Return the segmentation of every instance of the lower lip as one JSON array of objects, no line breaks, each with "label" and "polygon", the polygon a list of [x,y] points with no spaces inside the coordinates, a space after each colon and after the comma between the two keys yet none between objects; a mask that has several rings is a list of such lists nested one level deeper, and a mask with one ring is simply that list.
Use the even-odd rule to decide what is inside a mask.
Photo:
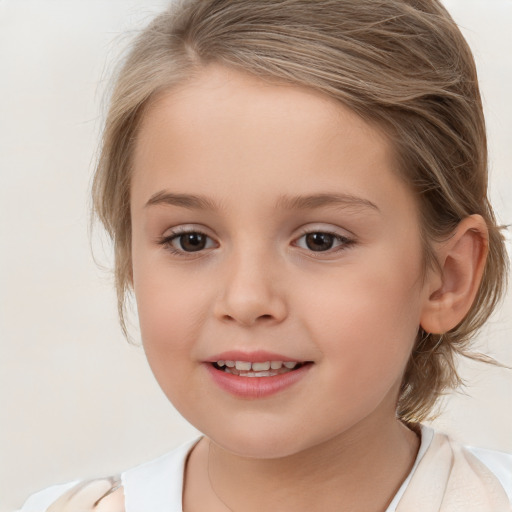
[{"label": "lower lip", "polygon": [[216,384],[224,390],[238,397],[248,399],[255,399],[267,397],[278,393],[293,385],[304,377],[311,367],[311,363],[306,364],[295,370],[275,376],[267,377],[242,377],[217,370],[211,363],[205,363],[206,368],[209,372]]}]

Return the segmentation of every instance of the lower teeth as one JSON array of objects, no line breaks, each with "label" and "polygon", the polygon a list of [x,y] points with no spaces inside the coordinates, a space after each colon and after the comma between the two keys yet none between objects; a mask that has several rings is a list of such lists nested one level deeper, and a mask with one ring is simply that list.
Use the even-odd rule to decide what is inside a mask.
[{"label": "lower teeth", "polygon": [[303,365],[298,365],[292,369],[288,369],[284,367],[277,370],[259,371],[248,371],[238,370],[235,368],[223,367],[218,369],[227,373],[238,376],[243,377],[255,377],[255,378],[276,376],[281,374],[288,373],[297,369]]},{"label": "lower teeth", "polygon": [[279,374],[275,371],[262,371],[254,372],[250,371],[244,372],[246,371],[240,371],[238,375],[242,377],[266,377],[278,375]]}]

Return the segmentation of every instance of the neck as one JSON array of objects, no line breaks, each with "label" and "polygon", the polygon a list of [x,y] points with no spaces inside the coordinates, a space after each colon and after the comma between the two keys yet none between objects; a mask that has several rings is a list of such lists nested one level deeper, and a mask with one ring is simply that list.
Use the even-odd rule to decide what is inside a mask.
[{"label": "neck", "polygon": [[[188,476],[196,466],[195,475],[203,475],[198,478],[191,478],[186,487],[185,498],[199,495],[191,492],[195,482],[208,502],[196,507],[217,512],[255,512],[263,508],[281,512],[292,510],[297,512],[319,510],[327,512],[340,510],[340,502],[346,511],[364,510],[370,512],[384,512],[413,465],[419,446],[419,441],[416,435],[394,418],[386,423],[379,422],[375,425],[370,421],[329,440],[290,456],[273,459],[258,459],[238,456],[205,439],[198,446],[191,456],[187,471]],[[212,489],[208,496],[203,492],[206,488]],[[196,510],[195,506],[186,510]]]}]

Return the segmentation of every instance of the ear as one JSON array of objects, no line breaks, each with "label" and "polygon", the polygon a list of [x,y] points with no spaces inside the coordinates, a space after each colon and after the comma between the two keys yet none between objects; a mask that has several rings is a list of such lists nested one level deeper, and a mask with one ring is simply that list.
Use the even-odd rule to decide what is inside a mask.
[{"label": "ear", "polygon": [[448,239],[440,243],[435,249],[440,268],[440,273],[432,271],[427,281],[427,298],[423,308],[420,323],[422,328],[427,332],[437,334],[442,334],[457,326],[464,318],[470,309],[475,299],[482,278],[488,251],[488,230],[484,219],[479,215],[471,215],[461,221]]}]

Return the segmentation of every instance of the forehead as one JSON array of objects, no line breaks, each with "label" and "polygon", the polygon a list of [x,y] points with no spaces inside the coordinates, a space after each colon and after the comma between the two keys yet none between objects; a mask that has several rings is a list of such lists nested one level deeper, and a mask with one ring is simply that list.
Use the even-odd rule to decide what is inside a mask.
[{"label": "forehead", "polygon": [[166,188],[198,189],[223,196],[239,192],[261,201],[261,191],[270,200],[274,190],[289,194],[306,194],[313,187],[319,192],[331,192],[337,187],[343,189],[334,191],[367,197],[370,201],[397,187],[404,188],[397,176],[392,146],[381,131],[335,100],[315,91],[294,85],[272,83],[245,73],[215,65],[204,69],[193,81],[162,94],[148,108],[139,131],[133,161],[132,200],[139,202]]}]

